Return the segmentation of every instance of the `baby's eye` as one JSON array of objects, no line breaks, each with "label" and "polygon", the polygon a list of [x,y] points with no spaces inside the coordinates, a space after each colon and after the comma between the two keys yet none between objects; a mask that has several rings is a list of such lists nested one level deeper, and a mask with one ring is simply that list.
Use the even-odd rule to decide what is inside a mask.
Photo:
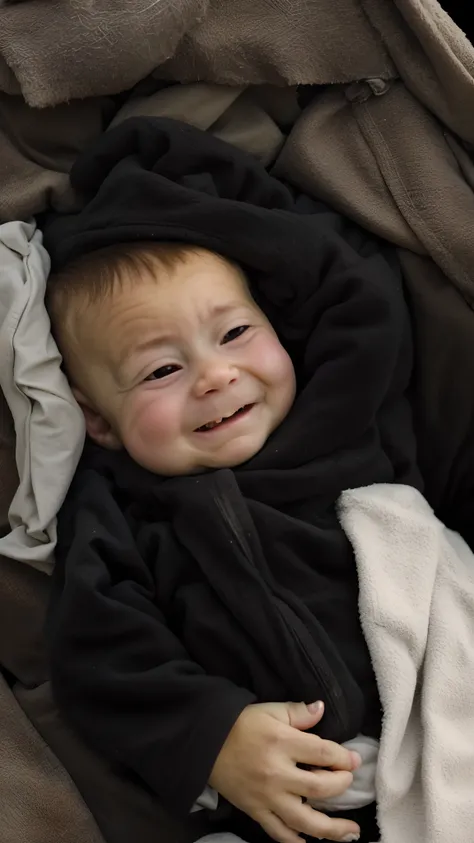
[{"label": "baby's eye", "polygon": [[222,345],[232,341],[236,339],[246,332],[250,326],[248,325],[242,325],[228,331],[222,341]]},{"label": "baby's eye", "polygon": [[143,380],[147,381],[151,381],[157,379],[162,379],[180,370],[180,366],[174,364],[170,364],[156,369],[149,375]]}]

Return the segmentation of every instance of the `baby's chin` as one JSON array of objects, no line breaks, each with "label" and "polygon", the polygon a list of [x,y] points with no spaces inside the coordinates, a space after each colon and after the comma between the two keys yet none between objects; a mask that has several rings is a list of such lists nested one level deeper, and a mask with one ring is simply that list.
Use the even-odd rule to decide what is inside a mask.
[{"label": "baby's chin", "polygon": [[250,441],[241,441],[237,439],[226,444],[216,452],[207,452],[203,450],[194,450],[177,456],[176,460],[169,459],[169,453],[163,461],[158,456],[141,459],[129,452],[131,457],[144,468],[151,472],[164,477],[174,477],[201,474],[209,471],[227,468],[234,468],[247,462],[259,452],[266,441],[266,437],[260,437],[256,440]]},{"label": "baby's chin", "polygon": [[246,441],[246,437],[239,438],[226,444],[227,445],[215,453],[207,454],[205,453],[200,456],[195,464],[195,473],[223,468],[234,468],[247,462],[251,459],[261,450],[267,439],[267,435],[258,437],[249,438],[250,441]]}]

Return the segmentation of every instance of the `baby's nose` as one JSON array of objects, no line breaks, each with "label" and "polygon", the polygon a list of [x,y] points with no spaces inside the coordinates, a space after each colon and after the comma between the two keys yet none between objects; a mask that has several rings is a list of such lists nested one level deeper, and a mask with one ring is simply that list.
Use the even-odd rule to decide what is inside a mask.
[{"label": "baby's nose", "polygon": [[238,376],[237,370],[231,365],[224,363],[220,363],[206,366],[201,373],[196,384],[196,389],[199,394],[204,394],[217,391],[224,389],[236,381]]}]

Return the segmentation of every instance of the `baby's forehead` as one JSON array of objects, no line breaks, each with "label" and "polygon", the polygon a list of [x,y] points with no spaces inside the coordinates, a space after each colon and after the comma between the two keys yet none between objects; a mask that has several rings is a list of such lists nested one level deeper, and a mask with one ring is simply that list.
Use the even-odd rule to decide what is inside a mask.
[{"label": "baby's forehead", "polygon": [[179,304],[185,300],[197,306],[218,298],[221,301],[229,298],[254,301],[246,275],[241,267],[219,255],[202,250],[197,250],[171,267],[160,266],[158,261],[155,269],[151,266],[146,267],[144,271],[124,274],[110,292],[109,302],[120,299],[148,299],[152,302],[163,301]]},{"label": "baby's forehead", "polygon": [[140,331],[140,321],[173,319],[184,311],[200,313],[203,318],[214,316],[217,311],[246,304],[257,307],[250,290],[246,275],[240,267],[216,254],[197,250],[170,267],[161,265],[159,260],[134,267],[126,266],[115,277],[113,283],[102,289],[100,296],[89,296],[85,289],[70,298],[68,310],[69,335],[76,345],[84,345],[89,351],[101,349],[103,354],[111,335],[122,330],[131,330],[134,323]]},{"label": "baby's forehead", "polygon": [[140,338],[142,332],[150,333],[155,328],[160,331],[172,330],[180,321],[202,323],[243,306],[257,307],[249,290],[245,275],[239,268],[222,261],[210,261],[206,255],[200,260],[191,260],[176,267],[172,273],[143,272],[138,275],[128,274],[118,281],[99,301],[87,302],[75,310],[76,335],[81,335],[82,342],[106,353],[110,347],[111,340],[118,344]]}]

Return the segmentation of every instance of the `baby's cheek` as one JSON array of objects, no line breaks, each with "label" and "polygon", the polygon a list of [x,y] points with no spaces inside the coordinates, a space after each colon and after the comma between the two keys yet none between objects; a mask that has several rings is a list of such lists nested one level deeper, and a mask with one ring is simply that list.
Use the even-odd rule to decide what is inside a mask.
[{"label": "baby's cheek", "polygon": [[289,356],[276,337],[263,337],[259,343],[259,347],[255,349],[255,359],[259,361],[260,375],[269,385],[278,386],[287,385],[291,391],[295,378],[293,366]]},{"label": "baby's cheek", "polygon": [[127,431],[128,437],[134,448],[154,448],[168,445],[179,431],[176,408],[171,404],[152,395],[144,396],[135,401],[128,416]]}]

